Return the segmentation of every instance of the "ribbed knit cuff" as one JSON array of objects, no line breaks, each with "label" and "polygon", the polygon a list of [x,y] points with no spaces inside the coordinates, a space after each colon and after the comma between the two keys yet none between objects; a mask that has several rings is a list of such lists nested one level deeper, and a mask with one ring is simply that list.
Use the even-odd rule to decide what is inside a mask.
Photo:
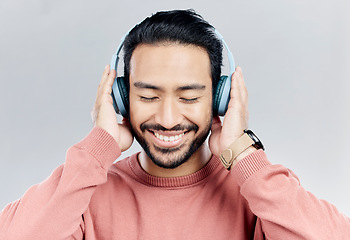
[{"label": "ribbed knit cuff", "polygon": [[255,173],[261,169],[271,164],[268,160],[266,155],[264,151],[260,149],[249,155],[237,163],[231,171],[237,181],[237,182],[241,187],[245,180],[246,180]]},{"label": "ribbed knit cuff", "polygon": [[121,151],[118,144],[112,136],[106,131],[98,127],[94,127],[88,135],[80,142],[75,145],[75,147],[82,149],[86,151],[96,159],[100,164],[102,168],[108,170],[115,160],[121,155]]}]

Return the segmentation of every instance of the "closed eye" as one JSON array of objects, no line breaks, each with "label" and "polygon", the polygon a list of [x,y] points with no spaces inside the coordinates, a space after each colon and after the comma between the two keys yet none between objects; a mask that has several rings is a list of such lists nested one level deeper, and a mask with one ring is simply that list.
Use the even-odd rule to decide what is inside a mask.
[{"label": "closed eye", "polygon": [[181,98],[179,99],[185,103],[190,103],[188,104],[193,103],[199,102],[198,101],[199,97],[195,97],[197,98]]},{"label": "closed eye", "polygon": [[140,96],[140,100],[146,102],[150,102],[154,101],[158,99],[158,97],[148,97]]}]

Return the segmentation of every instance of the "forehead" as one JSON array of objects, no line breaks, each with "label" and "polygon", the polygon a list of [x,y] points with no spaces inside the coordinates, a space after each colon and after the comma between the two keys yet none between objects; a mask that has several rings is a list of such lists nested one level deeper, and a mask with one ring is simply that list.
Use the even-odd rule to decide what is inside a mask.
[{"label": "forehead", "polygon": [[130,62],[130,83],[131,87],[135,82],[145,82],[150,84],[159,85],[175,86],[200,83],[206,85],[211,85],[210,59],[208,54],[205,49],[194,45],[186,45],[174,43],[167,43],[165,44],[156,44],[158,45],[142,44],[137,46],[132,55]]}]

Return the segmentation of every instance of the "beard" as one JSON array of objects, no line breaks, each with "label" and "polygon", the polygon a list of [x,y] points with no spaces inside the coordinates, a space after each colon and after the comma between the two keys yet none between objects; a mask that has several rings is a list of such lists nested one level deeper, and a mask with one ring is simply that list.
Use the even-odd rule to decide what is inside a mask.
[{"label": "beard", "polygon": [[[192,140],[188,140],[179,146],[171,148],[161,148],[150,142],[147,142],[143,136],[131,125],[131,130],[135,138],[144,150],[153,163],[162,168],[169,169],[173,169],[179,166],[188,161],[188,160],[198,149],[205,141],[209,134],[212,122],[212,115],[209,122],[203,131],[198,132],[199,128],[196,124],[187,124],[185,125],[179,124],[170,129],[167,129],[160,125],[156,124],[142,123],[140,126],[141,132],[156,130],[167,131],[194,131],[195,135],[198,133],[197,137]],[[154,150],[151,150],[152,146]]]}]

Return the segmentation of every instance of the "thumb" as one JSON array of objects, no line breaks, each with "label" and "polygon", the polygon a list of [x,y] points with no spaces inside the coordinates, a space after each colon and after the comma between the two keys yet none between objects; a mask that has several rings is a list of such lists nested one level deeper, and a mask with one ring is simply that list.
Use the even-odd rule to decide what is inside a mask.
[{"label": "thumb", "polygon": [[211,129],[211,134],[209,138],[209,147],[211,151],[214,155],[219,156],[220,154],[220,149],[219,144],[220,138],[220,134],[222,127],[221,121],[219,117],[218,116],[214,116],[213,119]]},{"label": "thumb", "polygon": [[219,116],[214,116],[212,122],[211,128],[211,132],[213,132],[221,128],[222,124]]}]

